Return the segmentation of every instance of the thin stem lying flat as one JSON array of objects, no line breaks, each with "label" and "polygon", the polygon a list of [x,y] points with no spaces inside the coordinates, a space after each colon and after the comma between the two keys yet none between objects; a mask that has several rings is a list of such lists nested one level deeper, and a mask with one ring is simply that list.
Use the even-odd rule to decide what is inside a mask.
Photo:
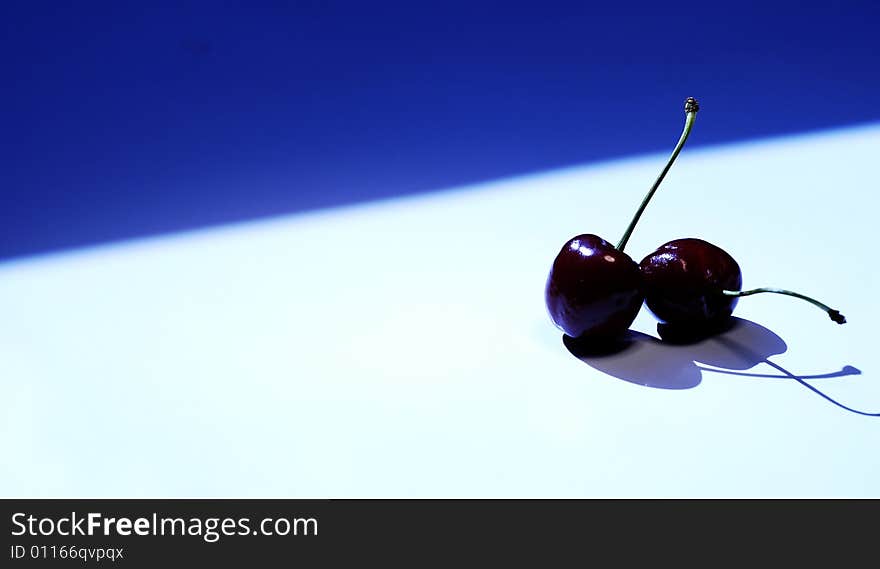
[{"label": "thin stem lying flat", "polygon": [[839,324],[844,324],[846,321],[845,317],[838,311],[812,298],[799,293],[793,292],[788,290],[768,287],[762,287],[744,291],[735,291],[723,290],[722,294],[733,297],[742,297],[762,293],[772,293],[795,297],[809,302],[826,312],[833,321]]}]

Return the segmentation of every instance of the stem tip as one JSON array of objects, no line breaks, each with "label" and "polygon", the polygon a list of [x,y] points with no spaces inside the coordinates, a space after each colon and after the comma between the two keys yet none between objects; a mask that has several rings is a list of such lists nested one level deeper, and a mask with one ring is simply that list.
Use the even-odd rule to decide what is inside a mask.
[{"label": "stem tip", "polygon": [[688,97],[685,102],[684,108],[686,113],[694,112],[695,113],[699,111],[700,107],[698,101],[692,97]]},{"label": "stem tip", "polygon": [[835,322],[839,324],[843,324],[847,322],[845,318],[839,311],[835,310],[829,310],[828,313],[830,318]]}]

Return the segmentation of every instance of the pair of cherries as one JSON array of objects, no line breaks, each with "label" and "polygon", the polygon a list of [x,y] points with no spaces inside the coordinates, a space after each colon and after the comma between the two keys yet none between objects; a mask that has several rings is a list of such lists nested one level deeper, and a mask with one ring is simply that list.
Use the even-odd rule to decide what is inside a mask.
[{"label": "pair of cherries", "polygon": [[741,291],[742,275],[739,265],[727,252],[712,244],[696,238],[677,239],[666,243],[637,263],[623,250],[642,213],[681,150],[691,131],[699,106],[694,98],[685,101],[686,122],[681,137],[666,165],[649,191],[622,238],[616,247],[594,234],[580,234],[566,242],[555,259],[546,284],[545,299],[552,320],[567,336],[599,346],[613,342],[627,331],[644,303],[672,336],[684,338],[702,338],[724,329],[729,324],[739,297],[765,292],[788,295],[810,302],[825,311],[833,321],[843,325],[845,318],[839,312],[809,297],[783,289],[763,288]]}]

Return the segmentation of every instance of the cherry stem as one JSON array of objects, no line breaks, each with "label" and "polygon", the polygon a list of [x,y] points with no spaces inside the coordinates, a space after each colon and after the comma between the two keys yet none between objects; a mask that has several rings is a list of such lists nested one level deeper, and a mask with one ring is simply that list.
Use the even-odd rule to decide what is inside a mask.
[{"label": "cherry stem", "polygon": [[845,317],[838,311],[810,297],[791,291],[775,288],[764,287],[743,291],[737,291],[723,290],[722,294],[733,297],[741,297],[761,293],[775,293],[795,297],[811,303],[826,312],[833,321],[839,324],[844,324],[846,321]]},{"label": "cherry stem", "polygon": [[690,133],[697,113],[699,109],[699,104],[693,97],[689,97],[685,102],[686,119],[683,131],[679,140],[665,166],[643,200],[616,248],[622,252],[643,212],[682,149]]}]

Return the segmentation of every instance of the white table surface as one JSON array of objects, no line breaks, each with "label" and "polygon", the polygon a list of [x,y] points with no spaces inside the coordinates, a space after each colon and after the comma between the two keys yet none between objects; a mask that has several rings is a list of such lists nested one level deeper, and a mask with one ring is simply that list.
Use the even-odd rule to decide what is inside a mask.
[{"label": "white table surface", "polygon": [[[877,225],[880,125],[700,150],[685,148],[626,248],[637,260],[667,240],[694,235],[730,251],[743,268],[745,287],[780,286],[815,296],[842,310],[850,322],[840,327],[807,303],[769,294],[742,299],[735,314],[746,321],[726,337],[687,347],[670,347],[644,336],[620,355],[582,361],[568,352],[544,310],[543,288],[550,263],[566,238],[591,231],[615,243],[666,157],[665,153],[511,179],[426,195],[285,217],[0,263],[0,495],[70,497],[880,497],[880,418],[858,415],[834,405],[786,374],[808,379],[820,391],[855,409],[880,413],[880,350],[877,346]],[[655,320],[644,309],[632,327],[656,337]]]}]

